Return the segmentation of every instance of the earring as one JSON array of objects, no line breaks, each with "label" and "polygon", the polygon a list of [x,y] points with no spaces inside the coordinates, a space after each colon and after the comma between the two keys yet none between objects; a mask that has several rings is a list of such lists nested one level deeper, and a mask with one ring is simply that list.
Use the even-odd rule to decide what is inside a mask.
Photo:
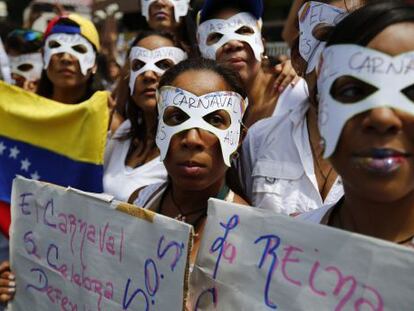
[{"label": "earring", "polygon": [[324,138],[321,138],[319,144],[322,150],[324,151],[326,147],[326,142]]},{"label": "earring", "polygon": [[238,159],[240,155],[239,152],[235,151],[232,155],[232,160],[234,160],[234,161]]}]

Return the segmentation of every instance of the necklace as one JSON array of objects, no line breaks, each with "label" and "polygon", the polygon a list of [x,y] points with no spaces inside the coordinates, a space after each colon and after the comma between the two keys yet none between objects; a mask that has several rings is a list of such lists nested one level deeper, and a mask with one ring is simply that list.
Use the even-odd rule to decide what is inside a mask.
[{"label": "necklace", "polygon": [[308,123],[309,143],[313,159],[314,159],[314,163],[316,164],[316,168],[319,173],[322,177],[323,179],[323,183],[322,188],[319,192],[323,195],[325,193],[325,189],[328,182],[328,179],[333,171],[334,170],[332,166],[331,165],[327,173],[325,174],[320,162],[319,159],[322,154],[323,150],[318,156],[315,150],[313,145],[311,133],[309,129],[309,123]]},{"label": "necklace", "polygon": [[[207,208],[205,207],[195,210],[187,212],[184,212],[180,206],[177,202],[174,196],[172,189],[170,189],[170,194],[172,202],[174,206],[179,212],[179,214],[174,218],[181,221],[187,222],[186,219],[188,216],[195,215],[201,212],[203,212],[201,216],[205,216]],[[197,218],[196,223],[199,221],[199,218]]]}]

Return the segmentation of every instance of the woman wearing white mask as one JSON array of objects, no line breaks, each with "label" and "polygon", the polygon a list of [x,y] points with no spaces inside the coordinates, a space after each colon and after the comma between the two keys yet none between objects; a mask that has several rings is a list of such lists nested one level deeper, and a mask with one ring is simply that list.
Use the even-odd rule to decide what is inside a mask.
[{"label": "woman wearing white mask", "polygon": [[229,66],[240,74],[248,94],[249,103],[244,122],[248,128],[258,120],[274,115],[279,110],[278,105],[287,97],[296,98],[289,93],[295,93],[289,83],[295,84],[297,76],[289,61],[274,66],[265,53],[264,45],[261,33],[263,6],[262,0],[225,1],[213,0],[206,0],[199,15],[199,24],[197,32],[199,46],[202,56],[209,59],[214,59]]},{"label": "woman wearing white mask", "polygon": [[49,23],[48,27],[45,33],[45,42],[43,54],[44,64],[44,70],[40,79],[37,94],[62,103],[71,104],[77,104],[87,99],[93,95],[94,90],[92,86],[97,67],[96,64],[96,54],[100,47],[98,32],[92,22],[76,14],[72,14],[64,15],[57,17]]},{"label": "woman wearing white mask", "polygon": [[113,134],[107,146],[104,164],[104,191],[115,196],[118,200],[127,200],[133,191],[140,187],[150,184],[165,181],[167,174],[163,164],[159,158],[159,151],[155,143],[155,139],[157,124],[156,99],[156,91],[159,80],[164,71],[186,58],[187,54],[179,47],[170,34],[156,31],[143,31],[133,41],[129,54],[129,75],[118,84],[118,100],[127,101],[126,112],[127,120],[120,125]]},{"label": "woman wearing white mask", "polygon": [[414,34],[414,6],[403,1],[377,1],[347,16],[336,28],[327,44],[327,48],[323,51],[318,75],[319,111],[319,126],[324,145],[324,157],[328,158],[343,180],[345,193],[343,199],[335,205],[300,215],[303,219],[413,247],[414,243],[414,113],[414,81],[413,74],[414,44],[412,38]]},{"label": "woman wearing white mask", "polygon": [[232,191],[226,179],[226,175],[232,158],[240,143],[241,121],[245,107],[244,99],[246,95],[239,77],[230,70],[211,60],[201,59],[188,59],[166,72],[160,81],[158,106],[159,118],[156,142],[160,150],[162,159],[168,172],[168,181],[138,189],[129,200],[139,206],[150,209],[161,214],[184,221],[194,226],[196,235],[191,256],[191,263],[195,260],[207,212],[207,202],[210,197],[214,197],[231,202],[246,204],[244,200]]},{"label": "woman wearing white mask", "polygon": [[286,214],[301,213],[335,203],[340,199],[343,194],[342,182],[328,161],[324,160],[321,153],[320,137],[317,125],[317,114],[318,106],[315,95],[316,86],[316,63],[330,31],[348,12],[356,9],[366,2],[358,0],[321,1],[306,1],[299,11],[297,20],[300,34],[292,48],[292,62],[294,66],[306,82],[307,91],[299,102],[291,102],[286,106],[285,113],[257,123],[249,131],[243,144],[241,155],[241,179],[244,186],[244,190],[253,205],[259,207]]}]

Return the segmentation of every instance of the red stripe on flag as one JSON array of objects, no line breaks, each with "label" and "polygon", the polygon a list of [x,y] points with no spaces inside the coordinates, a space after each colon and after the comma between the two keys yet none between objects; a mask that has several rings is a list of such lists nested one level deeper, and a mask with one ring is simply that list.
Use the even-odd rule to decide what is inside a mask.
[{"label": "red stripe on flag", "polygon": [[11,221],[11,217],[10,206],[9,204],[4,202],[0,202],[0,230],[8,239],[9,237],[9,229]]}]

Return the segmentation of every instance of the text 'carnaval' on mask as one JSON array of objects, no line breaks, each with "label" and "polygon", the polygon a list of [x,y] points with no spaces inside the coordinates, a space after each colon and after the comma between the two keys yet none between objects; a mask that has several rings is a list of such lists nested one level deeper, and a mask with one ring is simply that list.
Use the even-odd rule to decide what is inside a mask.
[{"label": "text 'carnaval' on mask", "polygon": [[[334,152],[346,122],[356,115],[378,107],[388,107],[400,110],[414,115],[414,99],[410,92],[414,86],[414,51],[398,55],[394,57],[376,50],[349,44],[329,46],[323,52],[320,60],[318,81],[319,101],[319,113],[318,122],[321,135],[325,142],[324,158],[330,157]],[[345,84],[339,88],[338,83]]]},{"label": "text 'carnaval' on mask", "polygon": [[306,73],[312,72],[315,68],[321,53],[329,37],[329,35],[333,27],[339,23],[346,15],[346,11],[331,5],[313,1],[311,1],[304,4],[299,11],[298,15],[299,21],[299,29],[300,33],[299,38],[299,52],[302,57],[308,64]]},{"label": "text 'carnaval' on mask", "polygon": [[[173,5],[174,9],[174,14],[175,20],[178,24],[180,17],[186,16],[188,11],[189,7],[190,0],[165,0],[167,1]],[[149,19],[149,9],[151,5],[155,2],[160,1],[158,0],[141,0],[141,7],[142,15],[145,17],[148,22]]]},{"label": "text 'carnaval' on mask", "polygon": [[47,38],[45,43],[44,52],[44,68],[47,69],[49,65],[51,57],[56,54],[63,53],[67,53],[75,57],[79,62],[81,71],[84,76],[86,76],[88,70],[92,68],[95,64],[96,54],[94,49],[91,43],[86,39],[82,36],[78,34],[73,34],[58,33],[49,35]]},{"label": "text 'carnaval' on mask", "polygon": [[198,41],[200,50],[203,57],[215,60],[217,50],[231,40],[236,40],[246,42],[252,49],[256,59],[261,62],[261,57],[264,51],[264,47],[261,34],[261,22],[257,20],[254,16],[249,13],[243,12],[233,16],[228,19],[214,19],[208,20],[200,24],[198,28]]},{"label": "text 'carnaval' on mask", "polygon": [[130,77],[129,82],[130,94],[133,95],[134,91],[135,82],[138,76],[143,73],[147,71],[152,71],[160,75],[161,75],[169,68],[183,60],[187,58],[187,54],[182,50],[176,47],[164,47],[152,50],[140,47],[132,47],[129,57],[130,61]]},{"label": "text 'carnaval' on mask", "polygon": [[[161,160],[164,160],[168,151],[171,139],[176,134],[194,128],[202,129],[210,132],[216,136],[219,140],[224,162],[230,168],[231,156],[237,149],[239,144],[241,123],[245,107],[244,100],[238,93],[234,92],[224,91],[209,93],[202,96],[198,96],[179,88],[168,86],[164,86],[159,90],[158,99],[158,104],[159,120],[156,141],[157,145],[160,150],[160,154]],[[223,111],[229,118],[229,123],[224,128],[220,127],[207,117],[217,111]],[[168,115],[170,109],[174,109],[184,118],[174,118],[182,121],[170,123]]]},{"label": "text 'carnaval' on mask", "polygon": [[11,73],[19,75],[23,77],[28,81],[36,81],[40,79],[41,74],[43,67],[43,61],[41,53],[32,53],[28,54],[23,54],[19,56],[10,56],[9,59],[10,59]]}]

